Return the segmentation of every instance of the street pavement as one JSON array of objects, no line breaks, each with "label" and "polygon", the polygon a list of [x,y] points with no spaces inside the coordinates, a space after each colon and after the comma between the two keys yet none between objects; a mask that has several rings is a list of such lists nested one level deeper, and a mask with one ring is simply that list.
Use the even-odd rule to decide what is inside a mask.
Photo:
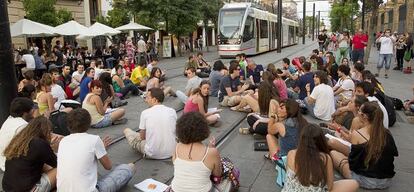
[{"label": "street pavement", "polygon": [[[239,135],[238,128],[248,126],[245,120],[245,114],[231,111],[227,108],[223,108],[221,115],[221,125],[217,127],[210,127],[211,135],[215,137],[219,143],[218,147],[222,155],[230,158],[241,171],[240,179],[241,183],[240,191],[264,192],[271,191],[280,191],[281,189],[276,185],[275,180],[277,173],[273,164],[269,161],[264,159],[264,152],[258,152],[253,150],[253,143],[258,140],[263,140],[264,138],[253,137],[252,135]],[[130,182],[122,191],[138,191],[132,186],[148,178],[153,178],[159,181],[169,184],[173,176],[173,165],[171,160],[153,160],[145,159],[139,154],[131,149],[122,134],[123,128],[128,127],[137,130],[139,122],[140,113],[148,107],[141,97],[130,97],[126,107],[126,118],[130,121],[125,125],[119,125],[101,129],[89,129],[89,133],[99,135],[103,137],[108,135],[114,139],[114,143],[108,148],[108,153],[114,164],[136,162],[137,171]],[[400,156],[396,158],[395,164],[397,173],[394,179],[394,183],[392,187],[384,191],[412,191],[414,176],[414,150],[412,146],[414,138],[413,124],[408,124],[403,113],[399,112],[399,116],[396,125],[390,129],[396,141]],[[390,96],[399,98],[403,100],[413,96],[412,86],[413,86],[414,74],[407,75],[394,71],[390,71],[390,78],[386,79],[380,76],[379,81],[383,83],[386,93]],[[305,45],[300,44],[291,47],[283,48],[282,53],[270,52],[258,55],[252,58],[258,63],[266,66],[270,63],[275,63],[277,67],[281,67],[280,61],[285,57],[291,58],[299,56],[308,56],[317,46],[316,42],[307,41]],[[167,79],[166,84],[170,86],[175,90],[183,90],[185,86],[187,79],[182,75],[188,54],[187,52],[184,57],[173,58],[169,59],[162,59],[159,63],[159,67],[167,72]],[[175,109],[180,117],[183,106],[175,97],[167,97],[164,104]],[[217,51],[216,47],[210,47],[210,52],[204,52],[204,56],[207,61],[211,63],[218,59]],[[378,58],[377,51],[372,51],[367,69],[374,71]],[[210,107],[219,107],[217,98],[210,98]],[[100,167],[99,174],[101,176],[109,172]],[[307,116],[305,117],[312,122],[318,122]],[[230,59],[222,59],[227,65]],[[0,180],[4,174],[0,172]]]}]

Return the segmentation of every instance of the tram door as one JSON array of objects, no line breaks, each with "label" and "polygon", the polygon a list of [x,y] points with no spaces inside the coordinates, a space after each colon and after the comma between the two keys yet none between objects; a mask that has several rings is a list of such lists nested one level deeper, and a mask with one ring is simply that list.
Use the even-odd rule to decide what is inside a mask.
[{"label": "tram door", "polygon": [[256,53],[259,53],[260,45],[260,22],[259,24],[260,20],[259,19],[255,19],[256,21]]}]

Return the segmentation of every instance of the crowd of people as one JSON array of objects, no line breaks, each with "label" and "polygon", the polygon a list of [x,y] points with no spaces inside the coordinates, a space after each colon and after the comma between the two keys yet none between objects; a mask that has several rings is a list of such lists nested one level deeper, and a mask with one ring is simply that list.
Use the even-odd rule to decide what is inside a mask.
[{"label": "crowd of people", "polygon": [[[352,55],[359,58],[350,62],[345,44],[350,41],[349,35],[339,46],[339,55],[322,46],[312,51],[311,55],[283,59],[281,69],[272,64],[264,66],[243,54],[237,55],[235,60],[230,61],[228,67],[220,60],[215,61],[212,65],[204,60],[202,52],[190,56],[184,67],[184,74],[188,80],[184,91],[177,90],[165,85],[167,72],[158,67],[158,58],[142,56],[140,50],[136,54],[130,41],[125,42],[126,52],[113,60],[94,58],[49,67],[36,78],[37,68],[24,70],[24,77],[18,85],[19,95],[11,104],[10,115],[0,130],[0,167],[4,174],[2,185],[5,191],[64,191],[117,191],[127,184],[135,172],[135,165],[131,163],[113,167],[106,150],[111,143],[111,138],[103,138],[87,133],[89,128],[99,129],[128,122],[124,115],[128,112],[122,106],[128,104],[126,99],[132,96],[142,95],[149,107],[141,112],[138,130],[127,128],[122,130],[129,145],[138,153],[149,159],[159,160],[172,159],[174,166],[174,177],[168,190],[177,192],[210,191],[228,171],[222,168],[224,164],[208,126],[220,126],[220,112],[226,107],[233,111],[247,113],[248,128],[239,128],[240,134],[257,134],[265,137],[269,150],[264,157],[275,163],[286,158],[285,168],[287,173],[282,191],[356,191],[359,187],[367,189],[382,189],[390,187],[394,173],[394,158],[399,153],[389,129],[395,122],[395,112],[381,83],[376,79],[376,75],[365,69],[362,58],[363,52],[355,48]],[[55,133],[56,122],[51,120],[56,111],[65,116],[66,127],[71,134],[63,135]],[[176,110],[163,104],[165,97],[177,97],[184,106],[183,114],[178,118]],[[106,169],[111,171],[101,179],[97,177],[98,161]],[[221,110],[208,105],[213,99],[218,101]],[[308,113],[319,125],[310,122],[303,117]],[[343,175],[343,179],[334,179],[334,169]],[[385,45],[387,34],[377,41]],[[412,100],[404,105],[408,109],[413,106]],[[202,143],[210,137],[208,146]],[[54,51],[61,51],[58,45]]]}]

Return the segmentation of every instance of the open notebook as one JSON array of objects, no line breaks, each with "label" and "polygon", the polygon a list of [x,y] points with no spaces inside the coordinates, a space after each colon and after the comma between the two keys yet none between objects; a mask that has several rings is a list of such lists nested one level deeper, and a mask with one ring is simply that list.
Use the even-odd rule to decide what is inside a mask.
[{"label": "open notebook", "polygon": [[333,136],[329,134],[325,134],[325,138],[326,137],[329,139],[334,139],[345,145],[349,147],[351,146],[351,143],[347,141],[337,137]]},{"label": "open notebook", "polygon": [[144,192],[161,192],[165,191],[168,187],[169,186],[165,184],[155,180],[151,178],[149,178],[139,183],[134,185],[134,187]]}]

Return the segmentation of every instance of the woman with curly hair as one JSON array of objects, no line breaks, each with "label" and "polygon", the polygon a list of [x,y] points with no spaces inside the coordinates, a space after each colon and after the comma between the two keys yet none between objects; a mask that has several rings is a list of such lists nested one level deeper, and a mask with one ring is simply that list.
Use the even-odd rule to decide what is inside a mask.
[{"label": "woman with curly hair", "polygon": [[212,188],[212,183],[210,179],[211,174],[215,177],[221,177],[222,173],[222,169],[219,152],[215,147],[215,143],[214,138],[210,140],[210,144],[206,147],[202,142],[208,138],[210,133],[206,119],[198,112],[190,112],[184,114],[177,120],[176,129],[176,135],[179,142],[176,146],[176,150],[172,158],[174,166],[174,177],[171,184],[172,190],[178,192],[209,192]]},{"label": "woman with curly hair", "polygon": [[[56,176],[57,158],[51,146],[51,137],[52,123],[45,117],[41,116],[34,119],[18,134],[13,138],[4,152],[6,159],[4,176],[2,184],[4,191],[49,191],[56,186]],[[56,141],[52,141],[53,144]]]}]

